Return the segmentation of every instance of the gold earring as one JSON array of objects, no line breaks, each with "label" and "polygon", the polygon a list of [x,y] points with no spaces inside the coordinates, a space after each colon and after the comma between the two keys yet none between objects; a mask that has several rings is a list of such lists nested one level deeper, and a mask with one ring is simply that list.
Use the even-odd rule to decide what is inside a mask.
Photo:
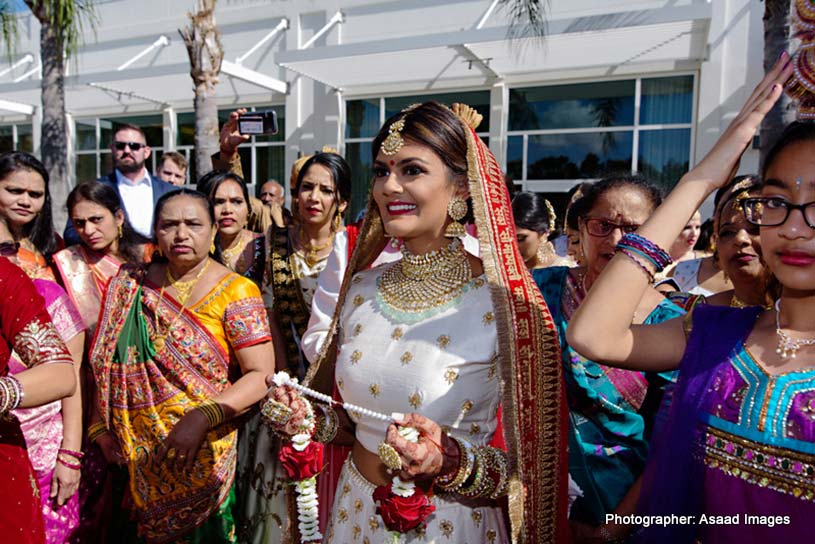
[{"label": "gold earring", "polygon": [[341,213],[338,211],[336,216],[335,217],[333,228],[334,232],[339,232],[340,228],[341,230],[342,224]]},{"label": "gold earring", "polygon": [[211,241],[210,252],[211,254],[215,254],[216,250],[215,241],[215,237],[213,237]]},{"label": "gold earring", "polygon": [[458,222],[466,216],[468,208],[466,201],[458,196],[454,196],[449,202],[447,208],[448,215],[452,220],[450,224],[446,228],[444,236],[450,238],[463,238],[466,233],[463,223]]},{"label": "gold earring", "polygon": [[117,235],[118,239],[121,239],[123,235],[122,225],[118,225],[117,230]]}]

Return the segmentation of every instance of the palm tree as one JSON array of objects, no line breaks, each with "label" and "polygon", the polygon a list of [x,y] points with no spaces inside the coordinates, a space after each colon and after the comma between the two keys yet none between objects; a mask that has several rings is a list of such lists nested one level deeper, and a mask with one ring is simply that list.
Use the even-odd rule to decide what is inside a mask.
[{"label": "palm tree", "polygon": [[190,74],[194,83],[195,131],[194,141],[195,149],[195,170],[199,177],[212,170],[210,155],[218,151],[218,114],[215,89],[220,71],[224,53],[214,13],[217,0],[199,0],[196,13],[188,13],[191,22],[189,26],[179,31],[185,43],[190,61]]},{"label": "palm tree", "polygon": [[[789,51],[790,39],[790,20],[791,0],[765,0],[765,10],[763,18],[764,28],[764,71],[767,72],[775,62],[783,51]],[[777,140],[786,125],[795,119],[795,110],[786,94],[783,94],[779,102],[766,116],[760,128],[760,161],[763,166],[765,156],[770,148]]]},{"label": "palm tree", "polygon": [[[54,208],[54,218],[57,225],[65,222],[66,214],[63,205],[71,188],[68,167],[68,150],[64,83],[66,58],[75,57],[82,42],[83,33],[86,25],[95,31],[97,19],[92,0],[23,0],[40,23],[40,53],[42,66],[41,95],[42,105],[41,158],[51,180],[49,188],[53,201],[60,204]],[[0,7],[0,15],[3,39],[7,45],[7,52],[12,55],[17,40],[16,17],[8,3],[4,1]]]}]

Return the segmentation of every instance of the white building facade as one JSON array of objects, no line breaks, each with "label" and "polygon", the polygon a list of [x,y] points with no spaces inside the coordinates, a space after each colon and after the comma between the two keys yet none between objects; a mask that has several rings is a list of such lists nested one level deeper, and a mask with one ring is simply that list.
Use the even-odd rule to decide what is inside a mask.
[{"label": "white building facade", "polygon": [[[261,183],[272,177],[286,183],[293,159],[328,145],[345,155],[354,170],[353,211],[366,200],[370,176],[370,142],[385,119],[410,104],[434,98],[445,103],[460,101],[474,106],[486,117],[479,131],[515,183],[528,190],[562,194],[580,180],[595,179],[609,171],[636,170],[667,187],[707,152],[762,75],[764,3],[753,0],[550,0],[546,39],[539,40],[512,26],[497,0],[220,0],[216,13],[226,61],[217,90],[221,118],[237,107],[277,110],[281,129],[279,135],[255,138],[241,150],[247,182]],[[93,179],[110,171],[109,142],[116,124],[131,123],[144,127],[156,161],[163,151],[178,150],[192,158],[194,121],[192,84],[187,53],[177,29],[188,25],[187,12],[195,7],[193,0],[98,1],[99,24],[95,34],[89,32],[77,61],[69,66],[66,86],[72,183]],[[20,42],[13,58],[0,66],[0,151],[19,149],[39,153],[40,135],[39,28],[35,17],[20,15]],[[743,173],[757,170],[758,151],[749,150],[742,164]]]}]

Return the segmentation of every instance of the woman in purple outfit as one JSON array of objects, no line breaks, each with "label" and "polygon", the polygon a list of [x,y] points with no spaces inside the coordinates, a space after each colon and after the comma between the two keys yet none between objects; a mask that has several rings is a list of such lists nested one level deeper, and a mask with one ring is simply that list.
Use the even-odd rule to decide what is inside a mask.
[{"label": "woman in purple outfit", "polygon": [[[794,68],[786,52],[755,90],[709,154],[683,178],[661,206],[635,234],[623,237],[613,258],[574,317],[568,332],[569,344],[589,358],[626,368],[655,371],[681,370],[666,424],[660,428],[646,472],[639,506],[640,514],[692,516],[684,520],[672,518],[666,526],[653,525],[640,529],[641,541],[724,543],[800,542],[811,540],[811,521],[815,515],[815,124],[806,121],[791,124],[764,160],[761,195],[741,201],[747,221],[759,227],[763,259],[781,286],[780,297],[770,309],[755,307],[698,306],[688,318],[650,326],[631,325],[638,294],[646,290],[650,276],[671,261],[662,248],[668,247],[702,200],[729,180],[762,120],[778,99]],[[605,527],[613,535],[615,526]]]}]

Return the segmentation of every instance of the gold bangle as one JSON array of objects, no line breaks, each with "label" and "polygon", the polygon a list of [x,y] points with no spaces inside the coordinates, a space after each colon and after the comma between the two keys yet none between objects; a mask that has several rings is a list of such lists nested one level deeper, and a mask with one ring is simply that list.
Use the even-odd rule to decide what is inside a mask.
[{"label": "gold bangle", "polygon": [[487,496],[492,499],[496,499],[506,495],[508,490],[509,475],[507,458],[505,452],[499,449],[491,447],[485,447],[484,452],[488,468],[494,471],[497,474],[498,480],[492,480],[494,487]]},{"label": "gold bangle", "polygon": [[476,497],[481,495],[486,472],[486,467],[481,448],[474,448],[473,452],[475,457],[474,477],[469,485],[462,485],[460,489],[456,492],[462,496],[467,497]]},{"label": "gold bangle", "polygon": [[460,453],[459,466],[455,475],[449,483],[443,481],[435,480],[438,487],[445,491],[452,492],[460,488],[469,478],[475,464],[475,456],[472,445],[468,441],[450,436],[458,445]]},{"label": "gold bangle", "polygon": [[90,425],[87,432],[87,437],[90,442],[95,443],[97,439],[109,431],[103,422],[97,422]]},{"label": "gold bangle", "polygon": [[213,399],[207,399],[196,407],[195,409],[199,410],[207,419],[210,429],[217,427],[225,421],[225,413],[221,405]]}]

